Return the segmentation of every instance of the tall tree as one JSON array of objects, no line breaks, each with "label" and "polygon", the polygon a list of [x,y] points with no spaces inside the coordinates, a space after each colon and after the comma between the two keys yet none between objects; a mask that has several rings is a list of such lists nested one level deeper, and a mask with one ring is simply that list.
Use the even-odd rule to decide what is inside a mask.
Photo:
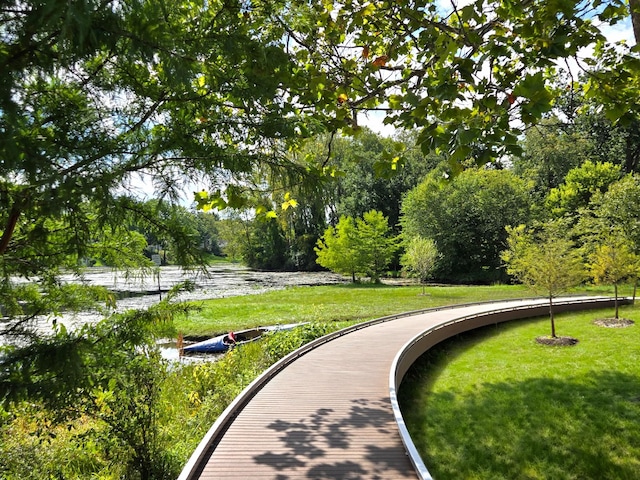
[{"label": "tall tree", "polygon": [[224,254],[232,261],[237,261],[241,260],[247,244],[249,243],[251,235],[250,230],[250,222],[246,219],[238,212],[227,212],[226,217],[221,219],[219,225],[219,230],[221,242],[221,246]]},{"label": "tall tree", "polygon": [[580,209],[588,207],[593,196],[606,191],[610,185],[619,179],[621,175],[621,167],[608,162],[603,163],[587,161],[568,172],[563,183],[550,191],[546,201],[546,207],[553,216],[557,218],[567,215],[577,217]]},{"label": "tall tree", "polygon": [[380,212],[373,210],[365,213],[363,217],[355,220],[351,217],[343,216],[335,227],[328,227],[322,238],[318,240],[316,250],[318,264],[335,272],[351,275],[353,283],[359,277],[365,275],[370,277],[372,282],[378,282],[381,275],[386,269],[397,249],[397,239],[391,234],[387,218]]},{"label": "tall tree", "polygon": [[441,255],[435,273],[437,279],[467,282],[493,282],[505,277],[499,253],[506,247],[506,226],[520,224],[529,220],[531,203],[528,184],[508,170],[469,169],[452,178],[447,178],[444,170],[436,169],[419,185],[408,193],[403,204],[403,234],[408,238],[419,236],[433,239]]},{"label": "tall tree", "polygon": [[353,283],[355,283],[358,275],[362,273],[360,255],[360,251],[358,247],[359,241],[356,229],[356,223],[352,217],[342,217],[335,227],[329,226],[322,237],[318,240],[316,250],[318,264],[334,272],[350,275]]},{"label": "tall tree", "polygon": [[281,224],[274,219],[270,218],[259,217],[251,221],[250,238],[244,249],[243,255],[244,259],[248,266],[258,269],[271,270],[284,270],[287,263],[287,243],[284,231]]},{"label": "tall tree", "polygon": [[617,122],[608,117],[597,98],[588,98],[588,77],[582,74],[577,82],[571,77],[559,77],[556,81],[555,91],[559,92],[554,109],[555,114],[564,120],[555,122],[558,128],[568,136],[575,136],[589,142],[589,147],[585,153],[592,162],[608,162],[620,165],[625,173],[637,172],[640,167],[640,136],[638,132],[639,118],[629,118],[625,121]]},{"label": "tall tree", "polygon": [[[582,216],[578,224],[577,228],[584,238],[585,245],[592,256],[597,255],[596,246],[610,244],[615,239],[614,245],[621,244],[623,249],[629,249],[631,254],[637,257],[640,253],[640,220],[638,216],[638,206],[640,202],[640,179],[637,174],[629,174],[616,182],[612,183],[605,193],[596,193],[592,198],[588,214]],[[629,275],[634,278],[636,286],[640,271],[636,270]],[[615,254],[616,250],[609,246],[610,255]],[[632,258],[624,260],[624,262],[633,263]]]},{"label": "tall tree", "polygon": [[380,212],[375,210],[371,210],[356,220],[358,237],[358,248],[364,272],[370,277],[372,282],[378,283],[382,274],[384,273],[398,247],[397,238],[391,235],[388,219]]},{"label": "tall tree", "polygon": [[523,178],[534,182],[534,189],[538,201],[542,202],[551,189],[559,187],[564,181],[565,177],[570,170],[577,167],[590,158],[591,142],[587,136],[581,133],[566,132],[563,124],[557,119],[544,120],[540,125],[527,131],[523,144],[523,154],[513,160],[514,171]]},{"label": "tall tree", "polygon": [[402,199],[405,193],[417,185],[430,169],[436,166],[441,159],[436,160],[434,156],[425,156],[415,144],[415,138],[407,133],[394,139],[382,137],[363,127],[354,137],[338,138],[332,152],[333,156],[331,163],[340,172],[335,181],[335,208],[338,216],[362,217],[365,213],[375,209],[388,218],[389,224],[396,234],[399,233],[399,221]]},{"label": "tall tree", "polygon": [[627,173],[638,172],[640,168],[640,135],[638,131],[640,120],[635,120],[622,124],[618,124],[608,119],[600,110],[597,104],[583,102],[577,106],[577,111],[573,121],[573,127],[576,132],[590,139],[592,147],[591,157],[592,161],[609,162],[621,165],[623,172]]},{"label": "tall tree", "polygon": [[[55,316],[65,309],[86,307],[91,301],[114,302],[110,293],[85,285],[71,287],[59,281],[63,268],[81,275],[81,259],[99,256],[120,267],[149,266],[149,261],[140,254],[140,234],[131,227],[151,230],[171,244],[177,261],[187,268],[201,263],[197,231],[160,206],[177,201],[182,188],[195,182],[207,184],[217,205],[243,206],[255,175],[297,177],[306,175],[307,167],[286,154],[298,140],[324,128],[320,114],[313,119],[302,101],[308,80],[306,71],[298,69],[284,39],[285,28],[274,16],[285,5],[258,0],[166,2],[161,0],[68,1],[10,0],[0,6],[0,282],[0,304],[11,319],[0,326],[3,348],[0,364],[1,401],[26,395],[55,399],[64,408],[63,392],[71,398],[92,392],[91,378],[100,362],[87,361],[110,353],[83,339],[94,338],[91,326],[81,338],[59,326],[52,336],[31,322],[39,315]],[[132,195],[142,185],[163,199],[154,209]],[[151,334],[142,322],[134,328],[119,329],[130,337],[126,341],[142,343]],[[150,323],[170,317],[156,310],[144,318]],[[68,382],[73,375],[86,382]]]},{"label": "tall tree", "polygon": [[202,247],[205,252],[218,256],[222,254],[220,247],[220,241],[218,228],[219,224],[219,219],[216,214],[201,212],[189,212],[193,215],[195,215],[196,225],[199,235],[200,242]]},{"label": "tall tree", "polygon": [[602,194],[595,195],[592,200],[594,215],[600,222],[600,227],[613,228],[620,230],[628,241],[632,242],[634,253],[640,254],[640,218],[638,214],[638,207],[640,203],[640,174],[629,174],[618,181],[610,184],[608,189]]},{"label": "tall tree", "polygon": [[[17,276],[39,277],[43,294],[57,286],[53,278],[60,267],[77,268],[77,262],[95,242],[90,225],[124,234],[134,224],[154,225],[170,236],[183,265],[198,264],[197,243],[177,222],[160,222],[149,208],[125,195],[142,181],[168,202],[177,199],[181,188],[190,181],[207,181],[227,205],[243,205],[243,196],[239,185],[256,171],[302,176],[306,169],[284,154],[295,139],[308,134],[307,116],[296,92],[305,85],[283,40],[284,28],[272,16],[282,6],[266,2],[165,2],[156,0],[67,2],[9,1],[0,6],[3,45],[0,51],[0,259],[3,305],[20,293],[8,279]],[[88,202],[93,208],[91,216],[84,205]]]}]

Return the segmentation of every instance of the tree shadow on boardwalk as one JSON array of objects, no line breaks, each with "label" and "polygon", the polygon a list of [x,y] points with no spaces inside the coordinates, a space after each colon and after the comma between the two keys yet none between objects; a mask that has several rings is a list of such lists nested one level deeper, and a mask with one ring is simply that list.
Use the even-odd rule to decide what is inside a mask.
[{"label": "tree shadow on boardwalk", "polygon": [[[257,463],[268,465],[280,473],[276,478],[282,480],[288,479],[287,470],[295,470],[298,477],[301,470],[307,469],[306,477],[316,479],[339,479],[346,480],[367,478],[372,479],[385,479],[415,475],[402,447],[388,397],[377,400],[369,400],[361,399],[352,401],[347,415],[338,414],[331,408],[319,409],[307,417],[295,422],[277,420],[271,423],[268,428],[279,432],[281,444],[273,448],[280,452],[283,446],[286,452],[282,453],[268,452],[254,457]],[[380,435],[389,440],[380,446]]]}]

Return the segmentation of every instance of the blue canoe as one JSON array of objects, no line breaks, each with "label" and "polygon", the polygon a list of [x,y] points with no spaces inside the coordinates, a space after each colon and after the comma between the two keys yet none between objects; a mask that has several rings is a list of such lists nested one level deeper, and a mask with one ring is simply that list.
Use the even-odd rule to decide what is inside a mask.
[{"label": "blue canoe", "polygon": [[[291,324],[263,327],[258,327],[220,335],[210,339],[193,344],[184,346],[183,353],[221,353],[226,351],[235,346],[252,342],[260,339],[265,333],[283,330],[289,330],[306,323]],[[232,335],[235,341],[231,339]]]}]

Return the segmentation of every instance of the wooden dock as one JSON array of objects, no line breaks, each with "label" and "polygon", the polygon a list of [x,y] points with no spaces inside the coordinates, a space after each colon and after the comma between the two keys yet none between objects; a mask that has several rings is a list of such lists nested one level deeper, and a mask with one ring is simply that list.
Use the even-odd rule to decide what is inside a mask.
[{"label": "wooden dock", "polygon": [[[547,301],[530,299],[463,306],[430,311],[381,322],[338,336],[292,361],[286,362],[286,367],[249,387],[248,392],[226,411],[216,423],[186,466],[179,480],[208,479],[267,479],[282,480],[305,479],[401,479],[430,478],[427,473],[416,473],[415,462],[408,453],[399,430],[390,395],[395,389],[390,383],[390,372],[397,354],[415,337],[426,331],[446,325],[456,326],[442,338],[479,326],[457,320],[497,311],[527,311],[495,320],[483,320],[483,324],[543,314]],[[540,308],[526,310],[534,305]],[[580,308],[595,308],[589,305]]]}]

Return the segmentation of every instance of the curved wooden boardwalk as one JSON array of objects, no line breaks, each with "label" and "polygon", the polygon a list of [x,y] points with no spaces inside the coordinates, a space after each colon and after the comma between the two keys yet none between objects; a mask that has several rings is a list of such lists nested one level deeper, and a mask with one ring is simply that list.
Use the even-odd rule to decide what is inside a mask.
[{"label": "curved wooden boardwalk", "polygon": [[[392,406],[394,385],[390,385],[390,371],[397,355],[426,330],[439,329],[441,325],[459,325],[435,342],[480,325],[471,321],[456,322],[462,318],[499,310],[521,313],[483,322],[489,323],[544,314],[549,301],[529,299],[463,306],[425,312],[378,323],[339,336],[291,361],[259,388],[252,384],[245,392],[248,403],[241,399],[227,410],[212,428],[192,457],[179,479],[272,479],[276,480],[309,479],[415,479],[418,475],[428,479],[428,472],[417,474],[401,438]],[[592,308],[605,305],[584,304],[577,308]],[[400,369],[396,387],[408,365]],[[557,311],[572,308],[567,305],[558,304]]]}]

